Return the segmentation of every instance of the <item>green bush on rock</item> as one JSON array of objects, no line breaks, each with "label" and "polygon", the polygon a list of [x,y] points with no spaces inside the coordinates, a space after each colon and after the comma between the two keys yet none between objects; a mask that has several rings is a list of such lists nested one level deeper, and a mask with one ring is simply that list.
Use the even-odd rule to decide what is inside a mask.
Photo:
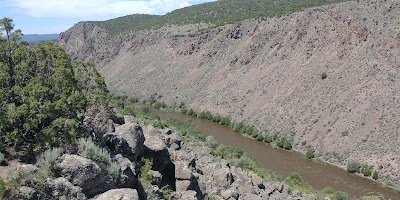
[{"label": "green bush on rock", "polygon": [[87,138],[80,138],[77,142],[80,154],[84,157],[92,160],[97,164],[103,169],[107,171],[110,176],[114,177],[118,177],[120,168],[118,164],[116,162],[112,161],[110,154],[107,150],[96,145],[91,139]]}]

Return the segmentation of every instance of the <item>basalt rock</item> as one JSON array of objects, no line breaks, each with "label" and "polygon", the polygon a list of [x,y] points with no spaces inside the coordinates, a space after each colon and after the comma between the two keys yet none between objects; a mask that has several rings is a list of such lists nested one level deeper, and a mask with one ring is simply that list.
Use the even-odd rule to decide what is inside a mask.
[{"label": "basalt rock", "polygon": [[123,155],[125,157],[129,158],[132,162],[136,161],[138,157],[143,155],[144,143],[145,138],[144,137],[142,128],[138,125],[129,124],[125,124],[117,128],[116,133],[109,133],[104,136],[105,143],[108,148],[115,153]]},{"label": "basalt rock", "polygon": [[94,162],[92,160],[81,157],[77,155],[73,155],[65,154],[59,158],[58,163],[54,167],[54,171],[57,176],[60,176],[65,178],[73,184],[77,186],[81,187],[83,192],[87,192],[100,186],[104,184],[107,178],[104,171]]}]

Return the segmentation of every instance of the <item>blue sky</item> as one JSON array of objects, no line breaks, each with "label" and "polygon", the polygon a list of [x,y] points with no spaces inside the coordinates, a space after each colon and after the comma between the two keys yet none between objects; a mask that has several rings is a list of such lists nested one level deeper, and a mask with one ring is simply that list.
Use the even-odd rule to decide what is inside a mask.
[{"label": "blue sky", "polygon": [[0,0],[0,18],[8,17],[13,19],[16,28],[21,29],[24,34],[35,34],[58,33],[64,31],[79,21],[87,21],[104,20],[126,15],[139,13],[144,14],[164,14],[173,10],[184,7],[201,3],[213,1],[214,0]]}]

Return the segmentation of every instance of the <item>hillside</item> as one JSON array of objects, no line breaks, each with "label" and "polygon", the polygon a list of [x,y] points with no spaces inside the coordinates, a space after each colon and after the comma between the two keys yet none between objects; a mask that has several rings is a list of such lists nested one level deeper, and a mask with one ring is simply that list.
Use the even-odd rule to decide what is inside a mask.
[{"label": "hillside", "polygon": [[150,98],[153,94],[166,103],[178,105],[182,102],[197,110],[206,110],[224,115],[229,115],[236,121],[245,121],[268,133],[277,133],[291,139],[295,150],[305,152],[305,148],[301,143],[305,141],[315,149],[317,158],[345,168],[350,159],[374,166],[379,172],[379,180],[390,186],[400,186],[400,170],[399,127],[400,95],[399,79],[400,19],[398,15],[400,8],[399,2],[394,0],[372,1],[348,2],[308,9],[279,18],[270,18],[266,20],[249,20],[200,32],[187,32],[186,26],[148,30],[128,34],[110,39],[108,31],[92,23],[79,23],[62,34],[58,41],[74,59],[91,59],[95,61],[100,72],[105,78],[110,90],[120,94],[124,93],[142,98]]},{"label": "hillside", "polygon": [[263,19],[276,16],[283,16],[307,8],[334,3],[343,2],[347,0],[304,0],[300,1],[296,0],[282,0],[278,1],[274,0],[265,0],[261,1],[257,0],[219,0],[217,1],[187,7],[173,11],[162,16],[154,15],[148,15],[138,14],[121,17],[105,21],[91,22],[108,31],[111,36],[134,31],[139,31],[149,29],[157,29],[164,26],[177,25],[186,25],[191,24],[196,25],[196,30],[200,30],[204,28],[201,24],[205,24],[209,27],[216,27],[224,25],[236,23],[248,19]]}]

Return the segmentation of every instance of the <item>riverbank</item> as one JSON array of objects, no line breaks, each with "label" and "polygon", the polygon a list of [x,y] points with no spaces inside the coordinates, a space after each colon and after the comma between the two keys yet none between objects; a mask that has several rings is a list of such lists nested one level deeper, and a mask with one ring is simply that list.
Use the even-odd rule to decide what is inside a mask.
[{"label": "riverbank", "polygon": [[[293,156],[294,157],[288,157],[282,165],[282,162],[274,166],[263,166],[261,163],[261,167],[272,169],[273,171],[287,168],[282,166],[290,166],[297,167],[304,164],[290,162],[294,160],[301,160],[308,164],[304,165],[305,169],[300,169],[309,173],[303,176],[303,180],[309,183],[308,177],[314,177],[315,180],[323,180],[328,184],[335,183],[348,190],[355,190],[359,194],[351,196],[358,197],[375,194],[382,196],[381,194],[370,190],[363,190],[363,181],[367,181],[368,184],[372,184],[372,187],[381,188],[377,190],[383,189],[376,184],[366,179],[356,177],[336,167],[328,165],[346,176],[349,179],[346,179],[342,182],[337,182],[335,173],[330,176],[322,177],[314,174],[317,172],[322,173],[325,169],[323,168],[316,171],[307,169],[309,163],[320,165],[321,164],[305,159],[301,156],[299,154],[288,151],[284,151],[272,148],[269,146],[265,145],[261,142],[257,142],[248,137],[244,137],[234,132],[232,129],[222,125],[198,118],[189,117],[185,114],[179,113],[168,113],[164,112],[168,115],[172,114],[180,116],[181,118],[171,117],[183,121],[187,121],[189,120],[197,126],[199,121],[207,124],[200,129],[205,135],[215,134],[215,132],[222,134],[213,135],[218,142],[222,144],[226,144],[232,139],[237,139],[236,144],[227,144],[231,146],[240,146],[249,142],[251,147],[261,147],[261,149],[249,153],[248,149],[243,148],[243,151],[256,159],[258,164],[261,161],[268,164],[275,163],[274,157],[277,156],[281,158],[287,156],[284,154],[278,154],[283,152]],[[142,115],[138,110],[142,109],[148,112],[152,110],[147,106],[144,105],[138,108],[128,107],[124,108],[126,111]],[[155,120],[153,123],[158,127],[162,127],[166,125],[163,122]],[[348,185],[346,181],[351,183],[354,178],[361,180],[361,182],[357,182],[352,185]],[[286,176],[291,172],[300,170],[294,169],[290,169],[281,176]],[[321,191],[324,187],[320,186],[325,184],[318,183],[310,185],[317,186]],[[274,156],[268,154],[269,150],[280,152]],[[158,112],[161,119],[167,119],[162,113]],[[232,135],[226,134],[226,130],[230,131]],[[263,148],[270,148],[266,152]],[[136,98],[133,102],[139,102]],[[130,101],[129,99],[124,101]],[[396,192],[394,195],[398,195]],[[387,190],[383,188],[384,191]]]}]

